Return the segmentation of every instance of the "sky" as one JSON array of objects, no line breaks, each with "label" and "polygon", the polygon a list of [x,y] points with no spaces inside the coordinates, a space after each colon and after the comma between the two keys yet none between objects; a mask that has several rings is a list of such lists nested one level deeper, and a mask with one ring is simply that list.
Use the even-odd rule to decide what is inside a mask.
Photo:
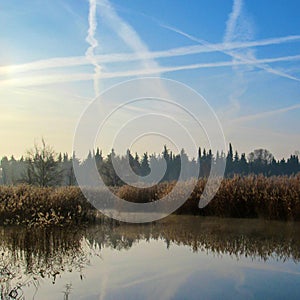
[{"label": "sky", "polygon": [[[49,1],[35,0],[23,1],[11,0],[0,2],[0,155],[19,157],[43,137],[58,151],[71,153],[75,130],[82,113],[98,94],[123,81],[148,76],[157,76],[178,81],[192,88],[204,97],[219,118],[227,144],[231,142],[237,151],[248,153],[257,148],[267,148],[278,160],[300,150],[300,40],[299,1],[284,0],[265,1],[236,0],[232,1],[202,0],[181,1],[85,0],[55,0]],[[148,138],[136,142],[134,150],[139,151],[159,152],[166,140]],[[106,152],[110,150],[110,144],[104,138],[98,146]]]}]

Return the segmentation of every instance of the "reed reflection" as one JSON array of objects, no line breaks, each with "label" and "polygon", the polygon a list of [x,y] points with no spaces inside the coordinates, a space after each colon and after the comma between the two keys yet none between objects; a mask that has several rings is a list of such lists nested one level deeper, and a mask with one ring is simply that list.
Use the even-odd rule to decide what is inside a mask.
[{"label": "reed reflection", "polygon": [[[167,249],[174,245],[187,246],[195,253],[199,252],[217,256],[229,255],[237,259],[244,257],[249,257],[262,260],[275,259],[283,261],[287,260],[300,261],[300,229],[297,223],[272,222],[253,220],[200,218],[202,217],[171,216],[166,219],[147,225],[112,224],[91,226],[86,228],[50,228],[46,229],[11,227],[1,227],[0,232],[0,299],[23,299],[23,288],[30,285],[37,291],[42,280],[49,277],[54,284],[63,272],[75,272],[84,280],[83,270],[89,263],[91,258],[95,256],[101,256],[101,252],[104,247],[119,250],[130,248],[141,241],[163,240]],[[62,291],[62,297],[68,297],[72,290],[68,287],[66,291]]]}]

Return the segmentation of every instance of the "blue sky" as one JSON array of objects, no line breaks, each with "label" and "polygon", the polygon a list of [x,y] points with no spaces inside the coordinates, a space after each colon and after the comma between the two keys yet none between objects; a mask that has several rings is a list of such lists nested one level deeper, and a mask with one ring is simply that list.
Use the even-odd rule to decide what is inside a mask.
[{"label": "blue sky", "polygon": [[[247,153],[256,148],[267,148],[279,159],[300,150],[300,34],[299,1],[251,1],[247,0],[223,1],[180,1],[60,0],[46,1],[38,0],[22,1],[13,0],[0,2],[0,100],[1,104],[0,119],[0,156],[13,154],[18,157],[43,136],[58,151],[71,152],[74,133],[79,117],[95,95],[115,84],[129,79],[155,75],[180,81],[188,85],[205,97],[220,119],[227,142],[232,142],[234,148]],[[160,145],[153,143],[151,151],[158,151]],[[105,142],[100,147],[107,151]]]}]

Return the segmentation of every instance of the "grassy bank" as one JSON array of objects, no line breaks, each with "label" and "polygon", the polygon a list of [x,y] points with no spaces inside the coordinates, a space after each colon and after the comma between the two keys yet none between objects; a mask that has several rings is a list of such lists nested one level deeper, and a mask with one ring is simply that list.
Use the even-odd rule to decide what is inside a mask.
[{"label": "grassy bank", "polygon": [[[300,221],[300,176],[286,177],[278,177],[248,176],[246,177],[235,177],[231,179],[224,179],[217,194],[211,202],[203,209],[198,209],[198,203],[206,183],[204,179],[199,180],[190,198],[174,213],[179,214],[188,214],[208,216],[250,218],[257,218]],[[41,226],[92,223],[96,221],[99,215],[90,203],[84,197],[78,187],[43,188],[25,185],[18,186],[0,186],[0,224],[9,224],[42,225]],[[114,189],[114,193],[125,200],[139,203],[158,200],[170,192],[175,183],[163,183],[150,188],[142,189],[126,186]],[[103,192],[103,198],[107,197]]]},{"label": "grassy bank", "polygon": [[86,201],[78,187],[60,187],[54,188],[46,187],[44,188],[26,185],[21,185],[17,186],[0,186],[0,222],[3,224],[13,224],[36,225],[46,226],[51,225],[80,224],[93,221],[95,217],[95,211],[88,201]]}]

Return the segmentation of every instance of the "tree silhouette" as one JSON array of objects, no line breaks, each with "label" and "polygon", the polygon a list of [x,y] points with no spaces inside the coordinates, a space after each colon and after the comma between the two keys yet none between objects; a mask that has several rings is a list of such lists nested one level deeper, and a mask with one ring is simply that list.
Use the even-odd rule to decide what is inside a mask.
[{"label": "tree silhouette", "polygon": [[150,172],[151,170],[149,164],[148,153],[146,153],[148,152],[144,153],[141,163],[141,175],[143,176],[147,176]]},{"label": "tree silhouette", "polygon": [[[187,180],[191,177],[193,168],[200,168],[199,177],[208,177],[210,173],[212,164],[215,166],[222,165],[226,159],[225,177],[232,177],[236,174],[244,175],[253,174],[262,174],[266,176],[294,175],[300,172],[300,168],[299,157],[297,153],[292,155],[286,159],[276,160],[270,151],[266,149],[255,149],[247,157],[245,153],[239,154],[237,150],[234,152],[231,144],[229,144],[229,150],[227,154],[222,151],[217,151],[215,156],[211,149],[199,148],[197,158],[189,157],[183,148],[179,154],[172,153],[165,144],[160,155],[144,153],[141,159],[137,153],[133,156],[129,150],[122,157],[113,150],[104,158],[102,152],[98,147],[95,151],[91,149],[86,157],[83,161],[79,161],[74,152],[71,157],[66,153],[55,154],[56,152],[42,140],[41,146],[35,145],[33,149],[29,151],[25,157],[18,160],[13,155],[9,158],[3,157],[0,164],[1,169],[0,184],[10,185],[24,182],[31,184],[43,186],[64,185],[77,185],[73,167],[73,163],[81,170],[87,179],[98,175],[91,171],[96,164],[98,172],[106,185],[117,186],[124,185],[128,176],[131,176],[131,181],[140,181],[139,176],[144,176],[148,175],[154,166],[159,167],[165,162],[167,165],[167,169],[161,181],[171,181],[178,180],[180,174],[182,174],[182,179]],[[112,163],[113,158],[120,167],[124,173],[124,181],[120,179],[116,172]],[[132,170],[126,170],[128,162]],[[133,177],[129,171],[132,171],[137,175]]]},{"label": "tree silhouette", "polygon": [[44,139],[42,139],[41,146],[35,145],[34,148],[28,151],[26,159],[27,166],[26,171],[23,176],[24,181],[34,185],[43,186],[51,186],[60,185],[62,178],[62,170],[59,168],[60,164],[57,155],[53,149],[48,145],[46,143]]}]

